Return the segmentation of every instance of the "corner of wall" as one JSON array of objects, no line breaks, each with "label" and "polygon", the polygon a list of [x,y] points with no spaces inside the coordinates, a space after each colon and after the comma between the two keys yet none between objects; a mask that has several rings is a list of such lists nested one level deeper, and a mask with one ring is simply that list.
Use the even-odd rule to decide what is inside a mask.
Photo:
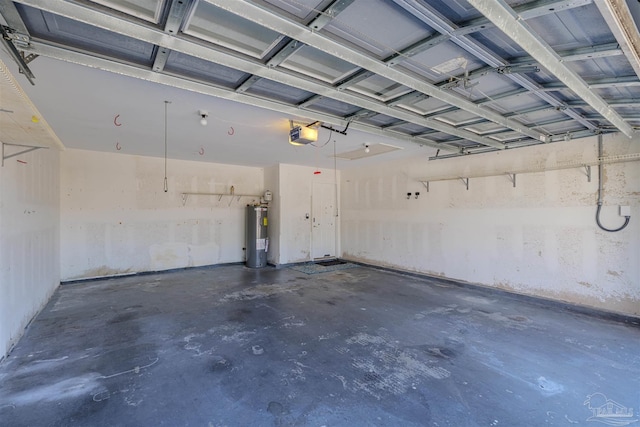
[{"label": "corner of wall", "polygon": [[45,306],[60,282],[60,179],[59,152],[54,149],[36,151],[22,155],[15,160],[7,161],[0,171],[0,359],[6,355],[22,336],[24,329],[35,315]]}]

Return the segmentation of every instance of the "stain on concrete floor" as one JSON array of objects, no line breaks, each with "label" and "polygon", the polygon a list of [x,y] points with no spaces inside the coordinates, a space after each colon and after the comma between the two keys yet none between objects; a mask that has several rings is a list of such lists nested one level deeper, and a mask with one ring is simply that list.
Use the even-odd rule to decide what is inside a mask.
[{"label": "stain on concrete floor", "polygon": [[584,399],[597,392],[627,408],[640,408],[640,327],[564,311],[478,289],[458,287],[363,267],[312,276],[289,269],[247,269],[241,266],[226,266],[66,285],[57,290],[49,304],[35,320],[9,357],[0,364],[0,426],[168,425],[173,426],[476,426],[587,425],[592,412]]}]

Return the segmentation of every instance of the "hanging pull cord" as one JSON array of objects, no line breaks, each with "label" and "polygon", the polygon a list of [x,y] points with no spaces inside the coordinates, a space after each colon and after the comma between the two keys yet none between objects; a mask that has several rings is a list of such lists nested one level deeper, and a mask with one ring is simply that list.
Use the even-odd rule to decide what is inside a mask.
[{"label": "hanging pull cord", "polygon": [[165,106],[164,129],[164,193],[168,192],[167,166],[167,111],[167,107],[170,102],[165,100]]}]

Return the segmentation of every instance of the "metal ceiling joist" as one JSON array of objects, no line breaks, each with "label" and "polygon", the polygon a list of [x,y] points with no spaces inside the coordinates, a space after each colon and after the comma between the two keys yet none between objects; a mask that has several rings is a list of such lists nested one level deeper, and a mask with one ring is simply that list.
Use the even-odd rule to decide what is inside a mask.
[{"label": "metal ceiling joist", "polygon": [[[13,41],[15,34],[9,34],[10,29],[0,24],[0,41],[5,47],[8,53],[17,64],[20,72],[27,78],[31,85],[35,85],[34,81],[35,77],[34,75],[28,66],[27,63],[16,47]],[[29,38],[25,35],[20,36],[20,38]]]},{"label": "metal ceiling joist", "polygon": [[[312,21],[307,25],[315,30],[318,30],[329,24],[334,18],[351,4],[355,0],[334,0],[323,12],[312,20]],[[296,40],[290,40],[287,44],[271,57],[271,58],[267,63],[268,66],[275,67],[279,65],[292,55],[302,48],[304,44]]]},{"label": "metal ceiling joist", "polygon": [[634,129],[627,123],[597,94],[593,92],[579,75],[562,63],[561,59],[546,42],[527,25],[520,16],[502,0],[469,0],[469,3],[482,13],[510,38],[517,43],[544,67],[561,81],[578,96],[583,99],[624,134],[629,137],[633,137]]},{"label": "metal ceiling joist", "polygon": [[[564,51],[558,51],[557,54],[561,57],[563,62],[570,62],[595,59],[622,55],[624,54],[618,43],[610,43],[606,44]],[[509,64],[523,64],[536,63],[536,60],[531,57],[527,56],[515,58],[509,60]]]},{"label": "metal ceiling joist", "polygon": [[[602,89],[640,86],[640,80],[634,75],[632,76],[625,76],[609,78],[586,80],[585,81],[591,89]],[[551,82],[549,83],[545,83],[543,87],[547,90],[565,90],[568,88],[561,82]]]},{"label": "metal ceiling joist", "polygon": [[[169,34],[177,34],[189,8],[190,3],[184,0],[169,0],[171,3],[166,22],[164,27],[164,31]],[[152,68],[154,71],[159,72],[163,70],[166,64],[170,51],[167,47],[156,46],[154,62]]]},{"label": "metal ceiling joist", "polygon": [[6,21],[8,26],[18,32],[22,34],[28,35],[29,33],[12,0],[0,0],[0,14]]},{"label": "metal ceiling joist", "polygon": [[403,62],[416,55],[434,47],[446,41],[450,40],[450,36],[442,34],[435,35],[432,35],[409,46],[392,55],[384,61],[387,65],[392,66],[398,65],[399,63]]},{"label": "metal ceiling joist", "polygon": [[[491,67],[500,68],[510,67],[510,63],[467,35],[456,35],[455,33],[457,26],[442,15],[434,8],[426,3],[415,0],[394,0],[394,2],[411,14],[439,32],[446,35],[450,36],[452,41],[465,50]],[[505,77],[511,80],[532,92],[536,96],[554,106],[558,106],[563,105],[561,101],[551,94],[539,91],[540,85],[532,79],[525,75],[513,73],[504,73]],[[578,114],[568,109],[562,109],[563,113],[581,123],[588,128],[595,128],[596,126]]]},{"label": "metal ceiling joist", "polygon": [[640,36],[632,15],[627,5],[624,0],[596,0],[595,4],[606,22],[638,77],[640,77]]},{"label": "metal ceiling joist", "polygon": [[[350,120],[329,114],[306,110],[300,108],[296,106],[262,98],[200,82],[162,73],[156,73],[149,69],[127,64],[120,63],[84,53],[76,52],[39,42],[34,40],[33,49],[43,56],[94,68],[173,87],[220,98],[283,113],[299,119],[318,120],[335,126],[346,127]],[[351,121],[350,128],[372,134],[450,151],[459,151],[457,147],[433,141],[426,138],[417,138],[398,132],[384,130],[379,127]]]},{"label": "metal ceiling joist", "polygon": [[[593,3],[593,0],[538,0],[513,8],[524,20],[526,20],[551,14],[566,10],[584,6]],[[494,27],[494,25],[490,20],[483,16],[464,23],[455,31],[455,35],[462,35],[482,31]]]},{"label": "metal ceiling joist", "polygon": [[300,108],[307,108],[313,104],[323,99],[325,97],[318,95],[314,95],[297,105]]},{"label": "metal ceiling joist", "polygon": [[625,87],[640,86],[640,79],[636,76],[624,76],[620,77],[609,78],[586,81],[590,88],[595,89],[617,87]]},{"label": "metal ceiling joist", "polygon": [[309,27],[316,31],[321,29],[327,25],[337,16],[355,1],[353,0],[334,0],[330,5],[326,7],[324,11],[316,17],[308,25]]},{"label": "metal ceiling joist", "polygon": [[252,76],[250,76],[246,79],[239,85],[235,88],[236,93],[237,92],[244,92],[248,90],[254,84],[262,78],[253,74]]},{"label": "metal ceiling joist", "polygon": [[[640,121],[640,114],[636,113],[637,114],[621,114],[621,115],[625,121]],[[586,114],[585,116],[590,118],[594,120],[601,120],[603,119],[596,114],[591,114],[593,115]]]},{"label": "metal ceiling joist", "polygon": [[331,39],[324,35],[311,30],[307,27],[282,16],[276,14],[256,4],[234,0],[204,0],[206,2],[292,38],[303,42],[310,46],[372,72],[460,108],[505,126],[530,137],[545,141],[546,135],[532,130],[516,121],[507,119],[499,113],[479,106],[474,103],[407,73],[388,66],[384,62]]},{"label": "metal ceiling joist", "polygon": [[279,65],[292,55],[302,48],[304,44],[296,40],[291,40],[267,61],[266,65],[270,67],[275,67]]},{"label": "metal ceiling joist", "polygon": [[374,75],[374,73],[367,70],[360,69],[353,74],[344,79],[334,86],[335,88],[341,90],[358,83]]},{"label": "metal ceiling joist", "polygon": [[[170,49],[281,83],[376,112],[414,123],[481,144],[501,149],[504,145],[488,138],[480,137],[472,133],[421,116],[406,110],[387,106],[385,103],[361,95],[339,90],[328,84],[320,82],[278,69],[271,68],[255,60],[226,53],[183,38],[172,35],[143,24],[114,15],[110,15],[78,4],[66,2],[49,2],[43,3],[38,0],[15,0],[18,2],[42,10],[114,32],[155,45],[166,47]],[[529,131],[534,136],[543,135]],[[475,107],[485,113],[486,109]],[[310,31],[306,26],[303,31]],[[464,101],[469,104],[474,105],[472,102]]]},{"label": "metal ceiling joist", "polygon": [[412,104],[424,100],[428,98],[428,96],[419,92],[414,91],[401,95],[391,100],[386,102],[386,104],[393,107],[402,104]]},{"label": "metal ceiling joist", "polygon": [[384,129],[392,129],[406,125],[409,123],[403,120],[399,120],[390,124],[381,126]]},{"label": "metal ceiling joist", "polygon": [[[640,108],[640,99],[634,98],[628,99],[621,99],[605,100],[611,107],[623,108],[621,107]],[[566,103],[568,106],[585,107],[590,106],[584,101],[570,101]]]}]

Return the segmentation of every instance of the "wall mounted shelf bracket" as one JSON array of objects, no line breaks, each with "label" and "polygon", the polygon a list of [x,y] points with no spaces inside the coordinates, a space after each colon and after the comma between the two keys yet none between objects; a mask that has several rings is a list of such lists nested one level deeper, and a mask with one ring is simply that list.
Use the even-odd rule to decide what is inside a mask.
[{"label": "wall mounted shelf bracket", "polygon": [[212,193],[190,192],[181,192],[182,203],[184,207],[190,195],[191,196],[218,196],[218,201],[221,201],[224,196],[230,197],[228,206],[230,206],[235,197],[237,201],[244,197],[249,197],[260,200],[262,196],[261,195],[243,194],[219,193]]},{"label": "wall mounted shelf bracket", "polygon": [[458,178],[462,181],[466,188],[466,190],[469,190],[469,178],[462,177]]},{"label": "wall mounted shelf bracket", "polygon": [[514,188],[516,187],[516,173],[507,173],[507,175],[509,179],[512,183]]},{"label": "wall mounted shelf bracket", "polygon": [[[17,144],[7,143],[2,142],[2,166],[4,166],[5,160],[30,152],[40,149],[48,149],[49,147],[36,146],[30,145]],[[10,154],[6,154],[6,146],[16,147],[20,147],[23,149],[15,153]]]}]

